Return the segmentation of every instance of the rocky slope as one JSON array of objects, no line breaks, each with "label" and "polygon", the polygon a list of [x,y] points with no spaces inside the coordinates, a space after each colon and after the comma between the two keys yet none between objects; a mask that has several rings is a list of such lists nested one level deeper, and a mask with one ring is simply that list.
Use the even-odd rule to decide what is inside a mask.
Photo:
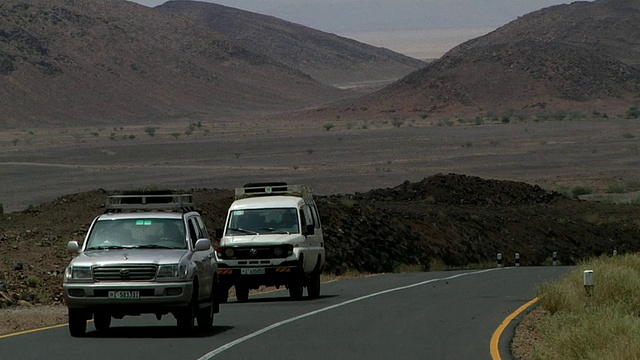
[{"label": "rocky slope", "polygon": [[257,53],[268,55],[279,62],[301,71],[326,84],[341,85],[357,82],[378,82],[395,80],[424,66],[423,62],[383,48],[378,48],[349,39],[272,17],[211,3],[195,1],[169,1],[155,8],[164,11],[187,16],[200,20],[217,33],[223,34],[241,46]]},{"label": "rocky slope", "polygon": [[620,114],[629,107],[638,105],[637,95],[640,90],[640,45],[636,40],[640,33],[640,5],[637,1],[623,0],[596,0],[592,2],[577,2],[549,7],[523,16],[484,36],[470,40],[456,47],[434,62],[379,91],[342,106],[344,115],[359,111],[368,116],[380,112],[401,116],[426,114],[466,116],[492,113],[523,114],[551,114],[564,111],[594,112]]},{"label": "rocky slope", "polygon": [[[406,266],[424,270],[484,265],[494,266],[497,253],[503,253],[505,265],[513,265],[515,252],[519,253],[523,267],[549,264],[553,252],[557,252],[559,263],[572,264],[582,259],[609,253],[615,249],[620,253],[640,251],[640,206],[580,201],[524,183],[492,180],[453,174],[446,175],[438,174],[413,183],[406,182],[393,188],[377,189],[362,193],[319,196],[317,200],[325,233],[327,256],[326,272],[339,274],[347,270],[376,273],[398,271]],[[66,243],[71,240],[81,241],[93,217],[101,213],[106,192],[101,190],[63,196],[52,202],[32,207],[22,212],[0,215],[0,306],[12,305],[22,301],[38,304],[56,304],[61,302],[62,274],[71,256],[66,251]],[[221,189],[193,189],[194,197],[211,231],[222,226],[227,208],[232,201],[233,191]]]}]

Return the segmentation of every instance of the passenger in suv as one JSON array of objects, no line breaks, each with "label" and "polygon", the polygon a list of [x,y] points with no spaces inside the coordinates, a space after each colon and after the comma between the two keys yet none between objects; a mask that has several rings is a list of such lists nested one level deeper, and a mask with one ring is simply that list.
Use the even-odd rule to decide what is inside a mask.
[{"label": "passenger in suv", "polygon": [[77,254],[66,269],[63,286],[64,299],[68,309],[69,331],[73,337],[85,335],[88,320],[93,318],[96,330],[101,331],[109,329],[112,318],[152,313],[159,319],[170,312],[176,319],[179,327],[187,331],[194,330],[196,318],[198,329],[212,327],[214,314],[220,310],[216,295],[218,287],[217,265],[212,245],[200,214],[195,210],[191,195],[143,194],[139,195],[116,195],[108,198],[105,213],[95,217],[81,247],[76,241],[69,242],[68,249]]},{"label": "passenger in suv", "polygon": [[250,290],[263,286],[284,286],[288,288],[290,297],[294,299],[302,298],[305,286],[309,297],[316,298],[320,296],[320,276],[325,260],[325,253],[322,229],[316,205],[309,190],[299,185],[289,185],[280,182],[249,184],[236,190],[236,199],[229,208],[225,228],[217,230],[217,236],[220,240],[220,246],[215,249],[218,260],[220,283],[220,302],[227,302],[230,287],[235,286],[237,301],[247,301]]}]

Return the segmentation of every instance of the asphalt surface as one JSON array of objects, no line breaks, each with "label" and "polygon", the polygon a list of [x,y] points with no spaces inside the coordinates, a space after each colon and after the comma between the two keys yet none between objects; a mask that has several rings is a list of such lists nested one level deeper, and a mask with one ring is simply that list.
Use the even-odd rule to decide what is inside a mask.
[{"label": "asphalt surface", "polygon": [[[290,301],[286,290],[253,296],[245,303],[230,302],[221,306],[221,312],[216,315],[213,330],[187,336],[178,332],[172,316],[165,316],[160,322],[153,316],[131,317],[113,321],[110,331],[98,334],[90,322],[86,338],[72,338],[65,326],[0,339],[0,358],[5,359],[195,359],[390,359],[491,359],[490,343],[493,333],[509,315],[536,296],[536,285],[563,276],[570,267],[518,267],[481,270],[392,274],[345,280],[323,284],[321,298],[313,300]],[[503,335],[499,348],[504,360],[508,358],[508,339],[513,335],[511,326]]]}]

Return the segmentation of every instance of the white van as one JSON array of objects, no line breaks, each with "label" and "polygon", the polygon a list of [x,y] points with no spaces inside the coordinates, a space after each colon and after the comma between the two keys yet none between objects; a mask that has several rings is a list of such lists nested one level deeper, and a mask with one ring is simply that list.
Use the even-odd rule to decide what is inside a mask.
[{"label": "white van", "polygon": [[235,200],[229,208],[224,229],[217,229],[217,237],[221,239],[216,251],[220,288],[220,301],[226,303],[230,287],[235,286],[237,301],[247,301],[250,290],[263,286],[287,287],[291,299],[302,299],[304,286],[310,299],[320,297],[320,276],[325,260],[323,233],[317,208],[309,189],[299,185],[289,185],[283,182],[272,182],[268,183],[252,183],[236,189]]}]

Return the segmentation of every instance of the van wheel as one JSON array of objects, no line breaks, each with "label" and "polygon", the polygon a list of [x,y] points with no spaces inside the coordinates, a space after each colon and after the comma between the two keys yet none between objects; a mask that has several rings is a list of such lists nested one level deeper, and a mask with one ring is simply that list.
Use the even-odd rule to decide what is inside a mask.
[{"label": "van wheel", "polygon": [[94,314],[94,325],[97,331],[105,331],[109,329],[111,322],[112,317],[108,314],[98,312]]},{"label": "van wheel", "polygon": [[217,290],[218,298],[219,303],[226,303],[228,302],[229,292],[229,288],[221,288]]},{"label": "van wheel", "polygon": [[302,268],[298,268],[293,272],[288,284],[288,287],[290,298],[294,300],[298,300],[302,299],[303,295],[303,275]]},{"label": "van wheel", "polygon": [[240,285],[236,284],[235,287],[236,295],[236,299],[240,302],[245,302],[248,300],[249,294],[249,289],[248,287],[244,285]]},{"label": "van wheel", "polygon": [[307,285],[307,290],[309,298],[315,298],[313,299],[320,297],[321,285],[320,274],[321,276],[320,271],[316,269],[317,270],[314,270],[310,277],[309,282]]},{"label": "van wheel", "polygon": [[83,310],[77,309],[68,309],[68,319],[69,321],[68,325],[71,336],[76,337],[81,337],[85,335],[86,329],[86,325],[87,319],[86,314]]}]

